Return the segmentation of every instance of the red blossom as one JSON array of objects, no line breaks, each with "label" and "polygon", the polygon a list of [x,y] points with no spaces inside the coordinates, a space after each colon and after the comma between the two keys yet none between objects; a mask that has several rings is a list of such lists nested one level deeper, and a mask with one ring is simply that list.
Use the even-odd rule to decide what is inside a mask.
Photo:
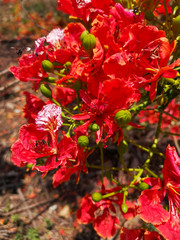
[{"label": "red blossom", "polygon": [[[177,123],[177,120],[168,115],[168,114],[172,114],[171,115],[178,119],[180,114],[179,111],[180,104],[177,104],[174,98],[168,105],[165,109],[164,111],[168,113],[167,114],[163,113],[162,116],[162,121],[161,128],[163,129],[168,128],[172,133],[171,129],[173,129],[175,123]],[[148,109],[141,111],[139,114],[139,121],[140,123],[144,122],[148,122],[151,124],[153,124],[158,123],[159,119],[159,113],[152,109]],[[153,109],[157,109],[157,105],[154,105]]]},{"label": "red blossom", "polygon": [[95,134],[96,142],[100,142],[104,127],[103,125],[109,124],[109,121],[114,121],[114,117],[116,112],[121,109],[127,109],[134,102],[138,101],[140,97],[139,93],[135,91],[133,87],[125,84],[127,83],[123,80],[117,79],[113,79],[109,80],[103,82],[101,90],[100,89],[98,98],[92,98],[84,91],[80,91],[79,93],[84,103],[81,110],[83,113],[74,115],[72,118],[76,120],[86,120],[85,124],[78,127],[81,129],[86,129],[92,122],[96,122],[99,126],[99,130]]},{"label": "red blossom", "polygon": [[[115,216],[116,212],[115,205],[119,206],[120,207],[122,205],[123,201],[123,193],[119,193],[114,196],[115,197],[111,197],[104,199],[103,199],[99,202],[94,202],[91,195],[86,195],[82,200],[81,206],[79,210],[78,208],[77,215],[77,219],[79,223],[83,224],[87,224],[91,222],[93,223],[94,228],[98,234],[99,235],[104,238],[110,238],[114,236],[116,232],[119,221],[117,217]],[[123,216],[127,219],[128,219],[135,216],[136,214],[135,208],[134,204],[133,204],[128,201],[126,201],[126,203],[128,207],[128,211],[125,215],[122,211]],[[113,192],[122,189],[119,187],[108,190],[104,190],[104,194],[107,193]]]},{"label": "red blossom", "polygon": [[[139,215],[145,222],[149,222],[153,224],[160,232],[166,239],[171,240],[175,239],[179,239],[180,231],[180,223],[179,219],[180,201],[180,159],[177,154],[175,148],[168,146],[166,151],[166,155],[163,170],[163,180],[158,179],[150,178],[145,179],[144,181],[149,184],[153,188],[146,190],[144,190],[138,200],[140,206],[138,210]],[[167,194],[169,202],[169,212],[165,210],[161,204],[165,196]]]},{"label": "red blossom", "polygon": [[108,13],[110,6],[110,4],[114,4],[112,0],[106,0],[102,1],[98,0],[58,0],[58,10],[60,10],[75,17],[83,19],[86,22],[88,22],[91,16],[92,18],[94,12],[95,13],[102,12],[106,12]]},{"label": "red blossom", "polygon": [[24,117],[27,119],[28,123],[35,123],[35,118],[36,118],[39,111],[41,111],[42,108],[45,104],[46,103],[39,98],[33,95],[28,92],[25,91],[24,94],[26,97],[26,104],[23,109]]},{"label": "red blossom", "polygon": [[152,232],[146,230],[140,229],[128,229],[124,227],[121,230],[120,236],[120,240],[143,240],[141,239],[146,240],[161,240],[165,239],[163,237],[159,235],[159,233],[154,231]]}]

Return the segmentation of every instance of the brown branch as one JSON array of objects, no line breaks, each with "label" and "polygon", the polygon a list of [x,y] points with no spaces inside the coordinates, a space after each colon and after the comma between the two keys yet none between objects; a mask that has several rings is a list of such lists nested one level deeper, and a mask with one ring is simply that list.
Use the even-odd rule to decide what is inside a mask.
[{"label": "brown branch", "polygon": [[1,76],[9,72],[9,68],[6,69],[0,72],[0,76]]},{"label": "brown branch", "polygon": [[6,90],[7,88],[12,87],[12,86],[17,84],[19,81],[20,80],[16,79],[15,80],[10,82],[4,86],[2,87],[0,87],[0,92],[2,92]]},{"label": "brown branch", "polygon": [[7,213],[1,213],[1,215],[6,217],[11,215],[14,214],[21,212],[26,211],[29,209],[35,208],[48,203],[56,201],[58,198],[54,198],[52,199],[51,199],[43,201],[27,206],[26,207],[14,210]]}]

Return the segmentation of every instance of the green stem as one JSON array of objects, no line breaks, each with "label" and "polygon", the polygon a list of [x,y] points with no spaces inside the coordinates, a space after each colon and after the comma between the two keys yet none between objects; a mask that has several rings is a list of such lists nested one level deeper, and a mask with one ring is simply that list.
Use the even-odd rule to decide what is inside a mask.
[{"label": "green stem", "polygon": [[132,187],[136,181],[140,178],[143,173],[144,170],[142,169],[140,169],[139,173],[136,175],[129,185],[129,187]]},{"label": "green stem", "polygon": [[133,176],[129,171],[124,161],[123,156],[120,156],[119,159],[124,168],[125,172],[127,172],[132,178]]},{"label": "green stem", "polygon": [[99,144],[100,153],[101,165],[101,179],[103,185],[104,171],[104,161],[103,148],[103,144],[101,141]]},{"label": "green stem", "polygon": [[[121,171],[125,171],[125,169],[123,168],[109,167],[104,166],[103,169],[106,170]],[[103,167],[96,165],[92,165],[87,163],[86,166],[89,168],[100,169]],[[135,171],[139,172],[141,170],[138,168],[134,168],[136,169],[130,168],[128,168],[128,171]]]},{"label": "green stem", "polygon": [[159,135],[161,131],[161,129],[162,117],[163,111],[160,111],[159,119],[157,129],[155,135],[155,137],[154,144],[158,145],[157,144]]},{"label": "green stem", "polygon": [[163,0],[164,7],[166,16],[166,20],[168,20],[169,17],[167,7],[166,2],[167,1]]},{"label": "green stem", "polygon": [[58,102],[53,98],[51,98],[51,101],[55,103],[56,105],[61,107],[60,103]]},{"label": "green stem", "polygon": [[54,74],[61,77],[65,77],[67,75],[63,74],[57,72],[53,72]]},{"label": "green stem", "polygon": [[179,136],[180,138],[180,134],[176,133],[174,133],[163,131],[161,129],[161,133],[168,135],[170,135]]},{"label": "green stem", "polygon": [[[153,4],[152,7],[150,11],[152,11],[153,12],[156,8],[160,2],[160,0],[158,0],[153,7]],[[152,4],[154,1],[151,1]]]},{"label": "green stem", "polygon": [[110,193],[103,195],[102,198],[103,199],[113,196],[123,191],[121,190],[123,189]]},{"label": "green stem", "polygon": [[163,78],[163,80],[169,83],[174,85],[176,82],[176,80],[171,78]]},{"label": "green stem", "polygon": [[73,127],[74,127],[74,123],[73,125],[72,123],[68,130],[66,134],[67,137],[71,137],[71,134],[70,133]]},{"label": "green stem", "polygon": [[144,171],[145,170],[153,176],[153,177],[158,178],[158,176],[154,173],[147,167],[144,167]]},{"label": "green stem", "polygon": [[68,126],[68,127],[72,125],[67,123],[62,123],[62,126]]},{"label": "green stem", "polygon": [[142,146],[138,144],[132,140],[130,139],[126,136],[124,136],[124,139],[132,144],[142,150],[147,152],[151,151],[149,149]]},{"label": "green stem", "polygon": [[160,111],[159,119],[157,129],[155,134],[155,138],[154,140],[151,149],[152,147],[152,151],[149,152],[149,155],[143,166],[144,170],[147,166],[148,167],[149,164],[154,154],[154,153],[153,149],[154,150],[157,148],[158,138],[161,131],[162,115],[162,113],[164,112]]},{"label": "green stem", "polygon": [[142,150],[148,152],[153,152],[153,153],[158,155],[162,157],[164,157],[164,154],[154,149],[146,148],[141,145],[137,144],[137,143],[130,139],[126,136],[124,136],[124,139],[132,144]]}]

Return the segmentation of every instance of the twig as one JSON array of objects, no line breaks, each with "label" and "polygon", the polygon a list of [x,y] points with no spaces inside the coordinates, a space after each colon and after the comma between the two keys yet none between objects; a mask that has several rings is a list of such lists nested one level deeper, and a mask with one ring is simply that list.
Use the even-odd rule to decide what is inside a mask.
[{"label": "twig", "polygon": [[0,215],[6,216],[10,216],[10,215],[25,211],[27,211],[29,209],[35,208],[40,206],[41,205],[47,204],[48,203],[53,202],[57,200],[57,198],[52,198],[54,199],[51,199],[43,201],[30,205],[23,208],[14,210],[7,213],[3,213]]},{"label": "twig", "polygon": [[24,11],[28,19],[29,18],[35,25],[35,26],[47,32],[51,32],[50,31],[44,28],[35,21],[31,16],[27,10],[24,6],[24,4],[23,6],[24,2],[23,4],[24,0],[20,0],[19,2],[23,11]]},{"label": "twig", "polygon": [[9,68],[6,69],[0,72],[0,76],[1,76],[9,72]]},{"label": "twig", "polygon": [[174,135],[173,138],[173,139],[177,150],[180,157],[180,147],[177,139]]},{"label": "twig", "polygon": [[2,87],[0,87],[0,92],[2,92],[6,90],[7,88],[12,87],[12,86],[17,84],[19,81],[18,79],[14,79],[16,80],[12,81],[4,86]]},{"label": "twig", "polygon": [[[18,188],[17,191],[19,195],[20,199],[23,203],[26,208],[27,208],[27,212],[29,216],[30,219],[33,219],[33,217],[32,213],[29,209],[24,196],[20,188]],[[36,225],[35,222],[32,221],[33,226],[35,229]]]}]

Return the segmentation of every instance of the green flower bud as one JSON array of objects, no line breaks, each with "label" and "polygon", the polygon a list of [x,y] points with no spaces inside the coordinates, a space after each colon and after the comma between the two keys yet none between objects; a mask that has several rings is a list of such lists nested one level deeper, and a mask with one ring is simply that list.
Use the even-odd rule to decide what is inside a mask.
[{"label": "green flower bud", "polygon": [[92,55],[93,53],[93,49],[95,48],[96,44],[96,37],[94,35],[90,34],[86,34],[83,39],[82,44],[83,47],[85,51],[88,55]]},{"label": "green flower bud", "polygon": [[141,182],[140,184],[139,182],[138,188],[142,191],[146,189],[149,189],[149,185],[147,183],[143,182]]},{"label": "green flower bud", "polygon": [[42,94],[46,97],[51,99],[52,97],[52,91],[48,84],[41,84],[40,86],[40,90]]},{"label": "green flower bud", "polygon": [[115,116],[115,120],[118,125],[120,126],[125,125],[131,121],[131,114],[129,110],[121,110],[117,112]]},{"label": "green flower bud", "polygon": [[33,166],[33,164],[29,164],[28,162],[27,167],[27,171],[31,170]]},{"label": "green flower bud", "polygon": [[84,37],[88,34],[90,33],[86,30],[83,32],[82,33],[80,37],[81,44],[83,41]]},{"label": "green flower bud", "polygon": [[95,123],[93,123],[90,125],[90,129],[94,132],[95,132],[99,130],[99,126]]},{"label": "green flower bud", "polygon": [[54,70],[54,65],[48,60],[43,60],[42,62],[42,66],[46,73],[47,72],[53,72]]},{"label": "green flower bud", "polygon": [[128,209],[127,205],[124,203],[121,205],[121,209],[123,213],[127,213]]},{"label": "green flower bud", "polygon": [[127,150],[128,146],[128,143],[124,140],[122,140],[118,146],[118,151],[119,155],[123,155]]},{"label": "green flower bud", "polygon": [[85,147],[89,145],[89,140],[87,136],[86,136],[83,135],[79,137],[77,141],[78,145],[82,147]]},{"label": "green flower bud", "polygon": [[102,198],[102,194],[98,192],[96,192],[92,194],[92,200],[95,202],[100,202]]},{"label": "green flower bud", "polygon": [[175,39],[179,34],[180,36],[180,15],[179,15],[175,18],[173,18],[173,27],[172,28]]},{"label": "green flower bud", "polygon": [[56,82],[56,78],[49,76],[44,80],[51,83],[55,83]]},{"label": "green flower bud", "polygon": [[64,64],[65,68],[68,68],[68,70],[71,66],[71,62],[69,61],[68,61]]}]

